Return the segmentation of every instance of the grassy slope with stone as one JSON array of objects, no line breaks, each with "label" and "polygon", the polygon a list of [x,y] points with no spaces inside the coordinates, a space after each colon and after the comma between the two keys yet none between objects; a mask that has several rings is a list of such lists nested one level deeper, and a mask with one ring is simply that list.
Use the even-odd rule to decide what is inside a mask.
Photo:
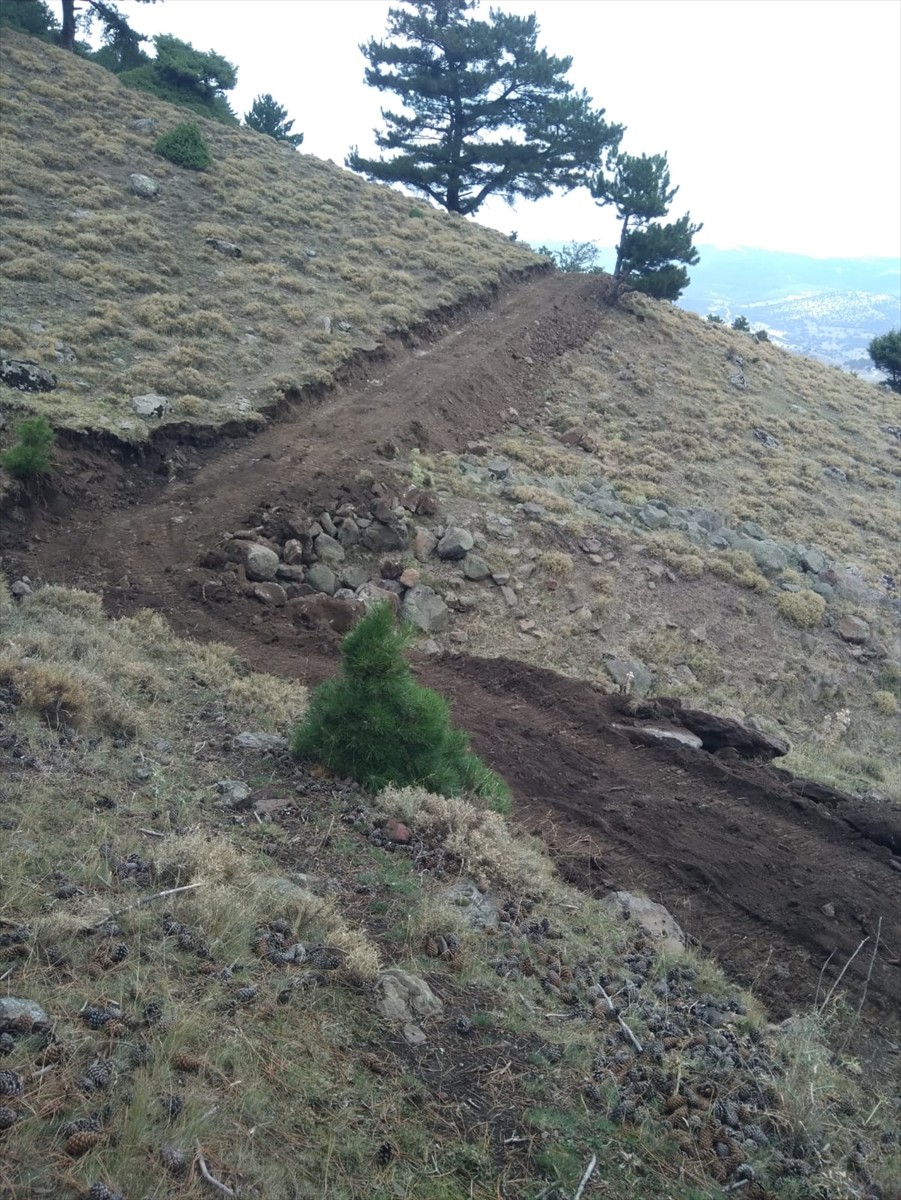
[{"label": "grassy slope with stone", "polygon": [[[41,1007],[36,1025],[1,1007],[0,1196],[82,1198],[95,1183],[129,1198],[210,1195],[202,1170],[243,1197],[480,1198],[572,1196],[593,1154],[599,1165],[585,1196],[667,1195],[675,1200],[702,1200],[731,1178],[754,1198],[861,1197],[865,1180],[889,1182],[898,1161],[890,1114],[824,1046],[831,1025],[840,1038],[851,1015],[836,988],[813,1011],[775,1028],[708,963],[687,953],[666,953],[559,880],[539,844],[513,832],[499,814],[414,789],[373,794],[297,765],[283,739],[306,706],[306,690],[293,683],[247,672],[228,647],[180,642],[150,612],[111,622],[90,594],[48,586],[13,604],[4,588],[0,686],[3,751],[10,768],[0,815],[4,842],[0,965],[5,997],[24,996]],[[418,1030],[381,1014],[378,978],[392,967],[424,978],[441,1003],[410,1017],[427,1041],[414,1052]],[[481,910],[498,914],[493,928],[469,919]],[[633,1038],[654,1049],[638,1058]]]},{"label": "grassy slope with stone", "polygon": [[[390,334],[408,329],[440,309],[489,291],[503,276],[533,268],[541,260],[499,234],[415,203],[390,189],[374,187],[334,165],[285,147],[263,135],[196,118],[214,159],[206,172],[180,169],[153,152],[157,136],[184,121],[186,111],[123,87],[111,73],[62,51],[5,30],[2,51],[2,158],[0,263],[3,297],[0,343],[4,355],[35,360],[55,371],[60,386],[52,393],[28,395],[0,387],[3,406],[43,413],[58,426],[111,432],[126,441],[146,439],[149,426],[132,411],[131,397],[155,392],[171,399],[168,421],[213,426],[269,411],[286,392],[329,381],[357,350],[374,351]],[[160,185],[157,200],[140,199],[128,188],[131,173],[147,174]],[[241,246],[242,258],[228,258],[207,243],[209,237]],[[156,133],[135,131],[131,124],[141,117],[156,121]]]}]

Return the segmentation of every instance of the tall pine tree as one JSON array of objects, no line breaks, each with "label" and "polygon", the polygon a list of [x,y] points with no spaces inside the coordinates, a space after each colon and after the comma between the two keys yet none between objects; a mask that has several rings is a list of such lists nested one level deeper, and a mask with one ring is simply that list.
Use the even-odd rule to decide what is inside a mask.
[{"label": "tall pine tree", "polygon": [[615,159],[612,173],[599,172],[591,184],[591,192],[599,205],[614,204],[622,224],[614,275],[624,285],[661,299],[676,300],[689,283],[686,267],[700,261],[692,240],[703,226],[692,224],[688,213],[673,223],[662,224],[658,219],[666,216],[679,187],[672,187],[666,154],[639,157],[621,153]]},{"label": "tall pine tree", "polygon": [[294,120],[287,120],[287,110],[276,102],[271,94],[262,94],[255,97],[251,110],[244,114],[244,123],[247,127],[267,135],[278,141],[284,142],[296,147],[303,143],[304,133],[294,134],[290,132],[294,124]]},{"label": "tall pine tree", "polygon": [[623,127],[607,123],[586,92],[577,92],[565,78],[572,59],[554,57],[537,47],[537,20],[491,9],[487,21],[468,16],[475,0],[409,0],[404,7],[389,10],[388,41],[371,40],[360,48],[370,64],[365,74],[367,84],[398,95],[406,112],[382,111],[386,130],[376,133],[376,144],[391,156],[367,159],[354,148],[346,165],[376,181],[404,184],[453,212],[471,215],[493,193],[511,202],[519,195],[532,200],[549,195],[556,188],[568,190],[587,182],[598,163],[618,148]]}]

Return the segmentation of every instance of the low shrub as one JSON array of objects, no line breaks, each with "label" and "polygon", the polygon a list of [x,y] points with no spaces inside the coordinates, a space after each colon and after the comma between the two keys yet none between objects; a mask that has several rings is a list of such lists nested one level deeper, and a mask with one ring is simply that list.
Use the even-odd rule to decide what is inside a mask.
[{"label": "low shrub", "polygon": [[2,465],[16,477],[20,479],[25,479],[49,473],[52,465],[51,452],[55,437],[52,429],[45,417],[33,417],[22,422],[17,428],[18,441],[0,458]]},{"label": "low shrub", "polygon": [[417,684],[403,654],[410,632],[395,625],[393,610],[387,605],[378,605],[345,637],[341,649],[343,664],[341,674],[316,689],[305,718],[292,735],[292,750],[297,756],[320,761],[337,774],[350,777],[376,792],[392,784],[398,787],[421,786],[447,797],[469,792],[482,798],[497,811],[509,811],[510,789],[470,749],[466,733],[452,728],[447,702],[436,693]]},{"label": "low shrub", "polygon": [[209,148],[202,135],[198,126],[193,122],[183,122],[159,137],[154,147],[155,152],[176,165],[192,170],[203,171],[211,165],[212,157]]},{"label": "low shrub", "polygon": [[893,715],[899,712],[899,703],[894,693],[887,690],[878,690],[873,695],[873,706],[880,713],[884,715]]},{"label": "low shrub", "polygon": [[826,609],[826,601],[819,594],[809,590],[797,592],[784,592],[780,595],[777,605],[779,612],[794,625],[804,629],[812,628],[820,624]]}]

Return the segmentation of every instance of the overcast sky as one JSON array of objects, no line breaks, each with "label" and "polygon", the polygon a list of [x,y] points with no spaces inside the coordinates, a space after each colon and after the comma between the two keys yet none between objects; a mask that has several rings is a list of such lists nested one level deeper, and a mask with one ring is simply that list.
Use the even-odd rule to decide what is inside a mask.
[{"label": "overcast sky", "polygon": [[[496,7],[522,14],[538,13],[540,47],[574,60],[569,78],[615,121],[627,125],[623,148],[631,153],[668,153],[673,182],[681,186],[671,216],[687,211],[705,225],[699,243],[772,249],[821,256],[901,256],[901,5],[895,0],[495,0]],[[365,87],[360,42],[385,33],[389,4],[383,0],[166,0],[150,6],[123,0],[121,6],[139,32],[169,32],[203,50],[214,49],[239,67],[238,87],[228,95],[233,108],[242,115],[258,93],[270,92],[306,135],[302,150],[341,164],[351,145],[371,153],[380,108],[396,106],[396,97]],[[478,220],[533,243],[575,239],[614,244],[617,226],[610,210],[599,210],[584,190],[537,203],[489,201],[478,213]]]}]

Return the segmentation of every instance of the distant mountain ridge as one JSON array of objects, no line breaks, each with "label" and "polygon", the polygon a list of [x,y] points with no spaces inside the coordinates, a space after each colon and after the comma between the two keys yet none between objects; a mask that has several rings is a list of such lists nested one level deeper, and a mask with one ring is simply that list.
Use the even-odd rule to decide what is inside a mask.
[{"label": "distant mountain ridge", "polygon": [[871,339],[901,325],[901,261],[889,258],[819,258],[755,249],[722,249],[701,246],[701,262],[691,271],[691,284],[679,302],[681,307],[701,314],[716,313],[729,322],[741,313],[755,326],[766,328],[773,340],[791,350],[877,379],[866,349]]}]

